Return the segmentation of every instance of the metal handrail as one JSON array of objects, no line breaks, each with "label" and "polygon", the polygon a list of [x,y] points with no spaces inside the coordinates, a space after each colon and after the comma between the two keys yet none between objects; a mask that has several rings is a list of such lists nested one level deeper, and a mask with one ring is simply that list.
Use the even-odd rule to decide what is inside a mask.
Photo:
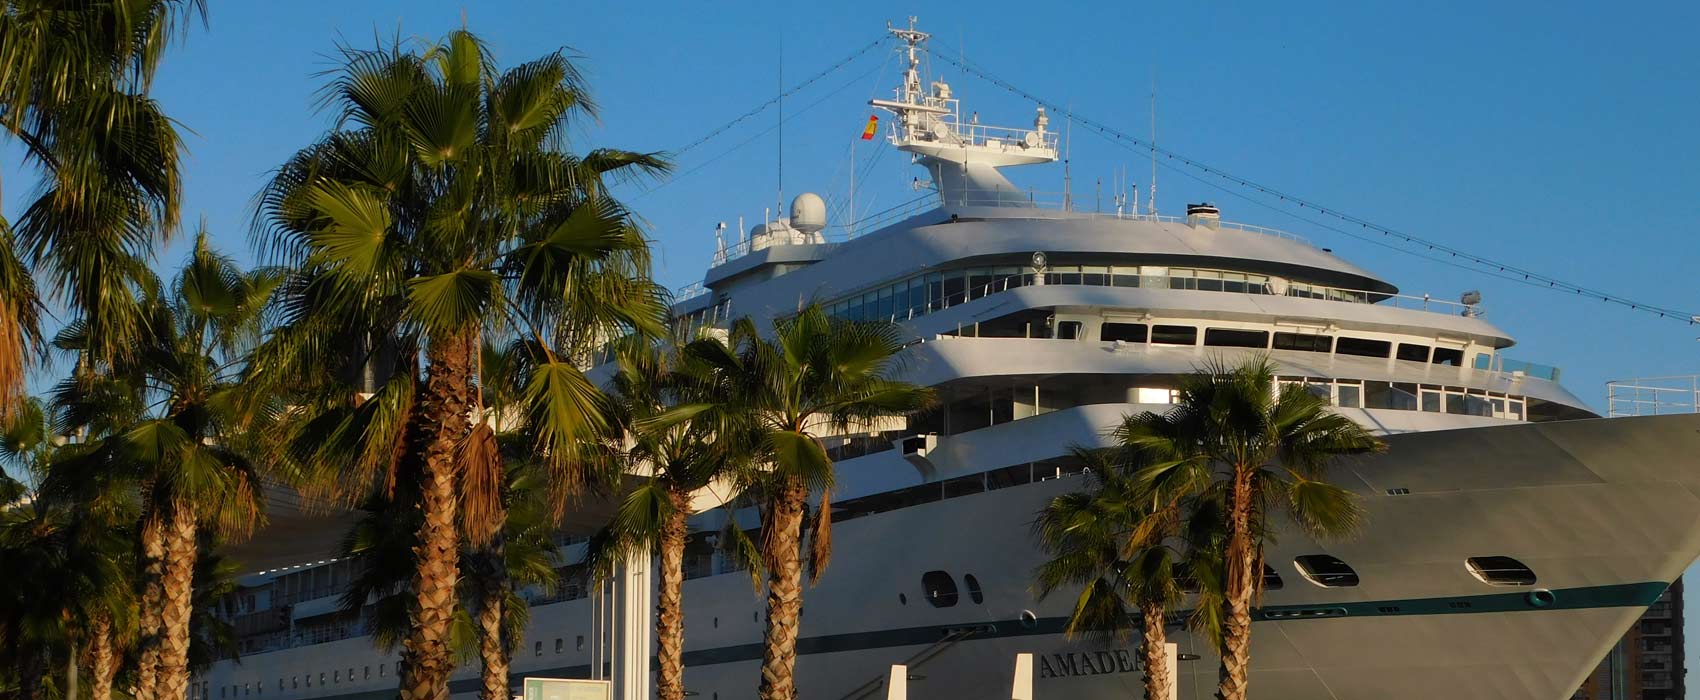
[{"label": "metal handrail", "polygon": [[1607,382],[1608,396],[1608,415],[1612,417],[1700,413],[1700,375],[1678,375],[1673,376],[1635,378]]}]

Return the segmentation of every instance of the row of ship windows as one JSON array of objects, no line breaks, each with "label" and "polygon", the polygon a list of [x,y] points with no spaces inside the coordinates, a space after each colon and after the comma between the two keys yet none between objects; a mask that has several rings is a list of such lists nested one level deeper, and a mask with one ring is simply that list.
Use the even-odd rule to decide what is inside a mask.
[{"label": "row of ship windows", "polygon": [[[1519,561],[1509,556],[1481,556],[1466,558],[1466,571],[1480,581],[1492,586],[1533,586],[1537,580],[1535,573]],[[1331,588],[1357,587],[1362,580],[1352,567],[1333,555],[1314,554],[1298,556],[1294,560],[1295,568],[1305,580],[1320,587]],[[1285,585],[1279,574],[1272,566],[1265,564],[1263,568],[1263,590],[1279,590]],[[1182,588],[1187,593],[1196,593],[1199,589],[1197,580],[1183,575],[1178,578]]]},{"label": "row of ship windows", "polygon": [[[227,686],[220,685],[217,696],[221,698],[254,695],[263,695],[265,683],[261,682],[249,682]],[[348,667],[346,677],[341,669],[317,673],[317,682],[320,687],[346,682],[351,683],[356,682],[356,668]],[[314,687],[314,673],[308,673],[303,676],[291,676],[286,683],[285,677],[278,677],[276,690],[281,691]],[[205,681],[197,685],[191,684],[190,700],[208,700],[212,697],[210,685]],[[378,678],[387,677],[391,664],[381,663],[376,665]],[[373,667],[368,665],[363,667],[362,680],[370,680],[373,676]],[[400,674],[400,662],[394,662],[395,671]]]},{"label": "row of ship windows", "polygon": [[[1286,280],[1258,274],[1212,269],[1153,266],[1055,265],[1040,273],[1021,266],[973,267],[923,274],[842,299],[826,307],[830,314],[852,320],[907,320],[1009,289],[1039,285],[1074,285],[1197,290],[1375,303],[1379,296],[1364,291],[1348,290]],[[698,328],[717,325],[732,318],[729,298],[680,318],[677,331],[687,338]]]},{"label": "row of ship windows", "polygon": [[842,299],[828,306],[829,313],[850,320],[906,320],[1014,288],[1039,285],[1074,285],[1197,290],[1284,296],[1370,303],[1376,300],[1370,292],[1339,289],[1280,279],[1258,274],[1212,269],[1147,266],[1070,265],[1049,267],[1043,274],[1018,266],[966,268],[919,275]]}]

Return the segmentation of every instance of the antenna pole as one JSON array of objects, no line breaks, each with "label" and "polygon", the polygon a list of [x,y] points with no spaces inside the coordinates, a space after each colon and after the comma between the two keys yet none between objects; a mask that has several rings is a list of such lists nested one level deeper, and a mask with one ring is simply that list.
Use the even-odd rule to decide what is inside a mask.
[{"label": "antenna pole", "polygon": [[1156,120],[1156,95],[1157,85],[1155,67],[1152,71],[1150,100],[1151,120],[1151,145],[1150,154],[1152,170],[1152,175],[1149,187],[1148,213],[1152,216],[1157,216],[1156,196],[1157,186],[1157,162],[1156,141],[1157,137]]},{"label": "antenna pole", "polygon": [[784,120],[783,103],[785,88],[783,73],[784,47],[783,38],[784,34],[782,26],[778,43],[778,82],[779,94],[777,114],[778,119],[776,140],[777,144],[776,212],[783,212],[783,124]]},{"label": "antenna pole", "polygon": [[1065,182],[1063,208],[1066,211],[1072,211],[1071,186],[1071,173],[1070,164],[1072,124],[1072,106],[1067,112],[1067,121],[1065,126],[1064,145]]}]

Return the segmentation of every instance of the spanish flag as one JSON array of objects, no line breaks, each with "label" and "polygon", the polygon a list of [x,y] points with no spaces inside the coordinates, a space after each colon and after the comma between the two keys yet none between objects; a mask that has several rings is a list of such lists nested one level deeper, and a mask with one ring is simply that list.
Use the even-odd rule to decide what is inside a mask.
[{"label": "spanish flag", "polygon": [[877,132],[879,119],[877,115],[871,115],[861,136],[861,140],[872,140]]}]

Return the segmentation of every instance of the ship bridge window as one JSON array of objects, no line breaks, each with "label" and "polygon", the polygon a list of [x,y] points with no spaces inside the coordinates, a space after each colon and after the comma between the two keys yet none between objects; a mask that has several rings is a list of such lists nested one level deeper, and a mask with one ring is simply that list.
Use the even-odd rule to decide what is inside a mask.
[{"label": "ship bridge window", "polygon": [[1305,555],[1295,558],[1294,562],[1300,573],[1310,582],[1321,587],[1354,587],[1359,585],[1360,579],[1357,573],[1343,561],[1330,555]]},{"label": "ship bridge window", "polygon": [[925,592],[927,601],[934,607],[941,608],[951,607],[957,604],[959,596],[958,590],[954,578],[946,572],[941,570],[926,571],[922,576],[922,585]]},{"label": "ship bridge window", "polygon": [[1433,352],[1432,363],[1438,365],[1457,366],[1461,366],[1463,362],[1463,349],[1454,348],[1436,347]]},{"label": "ship bridge window", "polygon": [[1205,346],[1224,347],[1255,348],[1261,349],[1268,347],[1269,339],[1269,333],[1265,331],[1234,329],[1211,328],[1206,330],[1204,341]]},{"label": "ship bridge window", "polygon": [[1064,321],[1058,323],[1056,337],[1062,340],[1075,340],[1080,337],[1082,328],[1082,322],[1078,321]]},{"label": "ship bridge window", "polygon": [[1390,355],[1392,342],[1388,341],[1367,339],[1341,336],[1336,340],[1335,349],[1336,354],[1371,357],[1386,358]]},{"label": "ship bridge window", "polygon": [[1148,326],[1143,324],[1106,322],[1101,325],[1100,339],[1106,342],[1119,341],[1143,343],[1147,341],[1148,335]]},{"label": "ship bridge window", "polygon": [[1466,561],[1468,571],[1478,579],[1490,585],[1499,586],[1527,586],[1536,584],[1536,575],[1530,568],[1513,558],[1505,556],[1484,556],[1482,557],[1470,557]]},{"label": "ship bridge window", "polygon": [[1430,346],[1405,343],[1399,343],[1396,358],[1400,360],[1419,362],[1429,362]]},{"label": "ship bridge window", "polygon": [[1151,342],[1158,344],[1181,345],[1193,346],[1197,344],[1197,328],[1189,326],[1158,325],[1153,327],[1151,335]]},{"label": "ship bridge window", "polygon": [[1290,350],[1329,353],[1332,348],[1332,337],[1325,335],[1298,333],[1276,332],[1273,338],[1273,348],[1277,350]]}]

